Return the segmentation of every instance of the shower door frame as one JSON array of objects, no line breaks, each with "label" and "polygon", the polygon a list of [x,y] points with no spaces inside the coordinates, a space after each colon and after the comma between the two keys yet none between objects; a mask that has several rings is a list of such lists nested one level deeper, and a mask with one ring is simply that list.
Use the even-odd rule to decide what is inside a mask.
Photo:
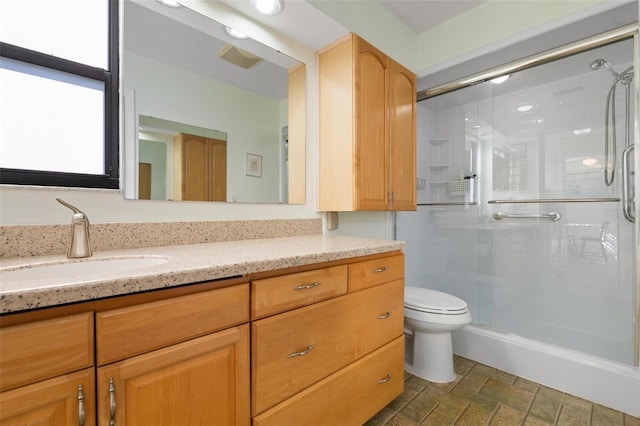
[{"label": "shower door frame", "polygon": [[[633,81],[634,91],[634,111],[640,111],[640,57],[639,25],[634,23],[556,48],[503,65],[451,82],[417,92],[417,102],[460,89],[505,75],[530,68],[618,41],[632,38],[634,45],[634,77]],[[640,255],[640,223],[637,219],[634,224],[635,234],[635,310],[634,333],[634,365],[638,366],[640,362],[640,262],[638,262]],[[635,113],[633,131],[633,147],[638,148],[640,139],[640,120]],[[635,189],[635,200],[640,199],[640,172],[636,172],[634,177]],[[635,166],[640,165],[640,149],[634,149],[634,156]],[[430,202],[425,205],[435,205]]]}]

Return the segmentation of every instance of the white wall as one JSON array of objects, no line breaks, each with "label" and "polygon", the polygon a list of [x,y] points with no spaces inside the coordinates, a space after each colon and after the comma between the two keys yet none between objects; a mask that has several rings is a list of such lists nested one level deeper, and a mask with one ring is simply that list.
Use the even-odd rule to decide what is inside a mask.
[{"label": "white wall", "polygon": [[251,204],[233,203],[144,201],[125,200],[120,190],[102,190],[11,186],[3,186],[0,191],[0,224],[5,225],[69,224],[69,210],[58,205],[54,198],[60,197],[86,212],[93,223],[228,220],[240,220],[290,218],[316,218],[316,191],[317,137],[317,77],[314,51],[291,40],[285,38],[256,23],[241,17],[229,8],[217,2],[201,2],[199,11],[226,25],[234,27],[255,39],[305,63],[307,72],[307,108],[306,161],[307,165],[306,188],[307,199],[304,205]]},{"label": "white wall", "polygon": [[[55,208],[55,198],[60,196],[86,210],[94,223],[107,222],[142,222],[196,220],[294,218],[318,217],[316,210],[317,163],[318,159],[317,76],[315,51],[285,38],[261,25],[238,16],[233,10],[217,2],[200,2],[199,11],[226,25],[231,26],[307,64],[307,132],[306,147],[307,165],[306,188],[306,204],[301,206],[275,205],[253,205],[189,202],[178,203],[147,201],[125,201],[120,192],[70,189],[39,189],[3,187],[0,193],[0,220],[3,225],[65,223],[69,220],[67,208]],[[612,0],[588,1],[514,1],[531,13],[506,7],[507,2],[490,0],[485,8],[474,12],[479,14],[462,17],[413,39],[397,22],[391,19],[383,25],[378,21],[386,14],[368,2],[332,2],[332,8],[345,7],[349,12],[343,22],[353,31],[374,43],[396,60],[411,69],[420,71],[437,63],[452,63],[461,56],[493,49],[499,44],[507,45],[522,35],[517,31],[548,25],[552,21],[583,11],[591,5],[616,2]],[[390,214],[366,213],[350,213],[342,221],[340,232],[348,232],[352,229],[360,235],[388,235]],[[495,26],[484,37],[481,30],[488,22]],[[451,39],[456,42],[446,48],[442,39]],[[500,25],[505,16],[515,24]],[[570,3],[552,8],[549,3]],[[373,12],[376,19],[368,19]],[[315,1],[320,7],[323,2]],[[494,14],[487,16],[489,10]]]}]

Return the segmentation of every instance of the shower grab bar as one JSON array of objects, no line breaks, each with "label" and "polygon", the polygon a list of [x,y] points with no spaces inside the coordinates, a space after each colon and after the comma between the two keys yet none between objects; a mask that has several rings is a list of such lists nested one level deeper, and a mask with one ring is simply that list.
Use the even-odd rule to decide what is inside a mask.
[{"label": "shower grab bar", "polygon": [[560,213],[556,212],[552,212],[545,214],[521,214],[509,213],[495,212],[492,217],[496,220],[501,220],[505,218],[539,218],[548,219],[555,222],[561,219]]},{"label": "shower grab bar", "polygon": [[623,151],[622,158],[622,184],[623,206],[623,213],[625,218],[630,222],[635,223],[635,215],[632,214],[632,204],[634,201],[634,197],[629,195],[629,182],[628,182],[630,175],[628,168],[629,158],[630,153],[635,149],[635,145],[630,145]]},{"label": "shower grab bar", "polygon": [[492,200],[488,201],[488,204],[526,204],[549,203],[584,203],[607,202],[619,202],[622,200],[619,198],[573,198],[571,199],[529,199],[507,200]]},{"label": "shower grab bar", "polygon": [[471,202],[467,203],[463,202],[443,202],[441,203],[418,203],[417,206],[457,206],[474,205],[478,205],[481,203],[475,202]]}]

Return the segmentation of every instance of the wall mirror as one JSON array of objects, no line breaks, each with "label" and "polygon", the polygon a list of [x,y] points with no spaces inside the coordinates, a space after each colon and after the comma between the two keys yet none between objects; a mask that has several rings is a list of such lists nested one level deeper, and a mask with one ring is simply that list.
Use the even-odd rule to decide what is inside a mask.
[{"label": "wall mirror", "polygon": [[305,65],[277,51],[250,39],[237,39],[230,36],[223,25],[184,6],[173,8],[151,0],[124,0],[123,46],[121,56],[124,128],[123,165],[125,198],[136,199],[216,201],[251,203],[285,203],[300,204],[305,202]]}]

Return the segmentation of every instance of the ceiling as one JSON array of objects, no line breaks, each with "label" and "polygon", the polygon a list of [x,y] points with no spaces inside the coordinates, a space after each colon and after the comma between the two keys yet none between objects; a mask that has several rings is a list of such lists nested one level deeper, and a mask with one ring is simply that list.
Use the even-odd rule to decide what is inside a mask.
[{"label": "ceiling", "polygon": [[415,32],[419,34],[480,4],[488,0],[378,0],[380,4],[388,10]]},{"label": "ceiling", "polygon": [[[186,8],[169,8],[153,0],[129,0],[124,2],[124,45],[126,50],[230,84],[247,89],[274,99],[286,98],[286,70],[293,65],[294,61],[250,39],[241,41],[231,39],[219,24]],[[329,17],[326,7],[334,3],[337,7],[342,0],[285,0],[285,7],[281,14],[273,16],[262,15],[253,9],[249,0],[219,0],[220,2],[257,21],[280,32],[286,36],[316,50],[350,32],[338,23],[343,7],[331,8],[336,16]],[[487,0],[350,0],[375,3],[397,17],[409,28],[418,34]],[[212,52],[218,52],[228,42],[266,59],[252,70],[242,70],[218,60]],[[189,0],[181,0],[188,7]]]},{"label": "ceiling", "polygon": [[348,1],[370,2],[384,8],[396,17],[415,33],[419,34],[488,0],[284,0],[285,6],[282,12],[274,16],[268,16],[262,15],[251,6],[249,0],[217,0],[222,3],[294,40],[298,40],[302,44],[317,50],[325,46],[346,34],[350,31],[340,24],[341,13],[349,13],[339,4]]}]

